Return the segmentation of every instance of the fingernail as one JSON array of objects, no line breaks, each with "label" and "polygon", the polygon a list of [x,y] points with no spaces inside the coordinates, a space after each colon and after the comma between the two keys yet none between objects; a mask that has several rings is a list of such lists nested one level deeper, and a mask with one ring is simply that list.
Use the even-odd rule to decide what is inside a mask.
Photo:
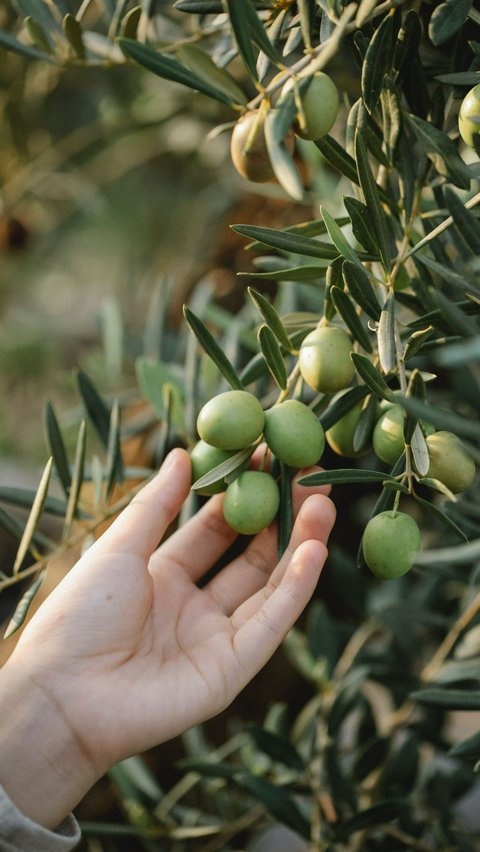
[{"label": "fingernail", "polygon": [[161,468],[161,472],[164,473],[168,472],[174,465],[176,461],[177,453],[176,449],[170,451],[165,458],[162,464]]}]

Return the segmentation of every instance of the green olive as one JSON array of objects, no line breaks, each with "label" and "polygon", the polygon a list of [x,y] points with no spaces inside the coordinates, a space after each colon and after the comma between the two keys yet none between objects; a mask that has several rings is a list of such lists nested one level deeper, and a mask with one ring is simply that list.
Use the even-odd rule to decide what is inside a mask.
[{"label": "green olive", "polygon": [[[353,441],[356,429],[358,425],[363,409],[363,401],[361,400],[332,426],[326,433],[326,438],[329,445],[334,452],[341,456],[353,458],[357,458],[368,452],[368,448],[358,452],[354,450]],[[338,395],[338,397],[342,396],[345,390]]]},{"label": "green olive", "polygon": [[404,451],[404,435],[403,431],[405,415],[402,407],[398,405],[393,405],[380,417],[375,426],[373,434],[373,449],[378,458],[390,465],[394,465]]},{"label": "green olive", "polygon": [[[323,137],[330,131],[337,117],[339,109],[339,97],[337,89],[330,77],[323,72],[317,72],[312,77],[307,89],[301,96],[303,115],[296,118],[295,131],[304,139],[313,140]],[[282,95],[288,93],[293,87],[293,80],[289,79],[282,89]],[[302,83],[302,76],[297,81]],[[302,127],[302,118],[304,122]]]},{"label": "green olive", "polygon": [[462,138],[468,146],[472,148],[478,153],[480,152],[480,84],[478,84],[468,92],[461,105],[458,122],[460,134]]},{"label": "green olive", "polygon": [[262,434],[265,419],[263,410],[259,402],[254,395],[248,392],[239,390],[231,390],[218,395],[209,400],[200,411],[197,421],[197,430],[202,440],[215,447],[225,450],[236,450],[244,448],[256,440]]},{"label": "green olive", "polygon": [[333,393],[346,387],[350,384],[355,372],[354,364],[350,356],[352,345],[350,338],[342,329],[332,326],[324,326],[316,329],[306,336],[301,345],[299,356],[299,366],[301,374],[306,383],[315,390],[327,393]]},{"label": "green olive", "polygon": [[[203,441],[199,441],[195,446],[191,453],[192,475],[192,483],[194,483],[209,472],[214,468],[228,459],[235,454],[235,450],[227,451],[219,449],[208,444]],[[225,491],[228,485],[222,480],[217,482],[200,490],[196,490],[196,493],[205,496],[210,496]]]},{"label": "green olive", "polygon": [[242,473],[228,486],[224,500],[224,517],[230,527],[238,533],[249,535],[255,535],[270,524],[274,519],[278,511],[280,498],[278,485],[275,480],[270,474],[259,471],[247,471]]},{"label": "green olive", "polygon": [[297,468],[303,468],[315,464],[319,459],[324,449],[325,438],[323,428],[313,411],[305,404],[296,400],[288,400],[278,405],[265,412],[265,420],[264,437],[267,444],[274,454],[287,465]]},{"label": "green olive", "polygon": [[446,431],[440,431],[430,435],[426,439],[430,461],[427,476],[440,481],[453,493],[460,493],[471,485],[475,476],[475,461],[458,437],[453,433]]},{"label": "green olive", "polygon": [[[255,109],[244,114],[239,118],[234,127],[231,139],[231,158],[236,169],[242,176],[253,182],[275,182],[276,178],[270,159],[265,140],[264,129],[265,113],[259,109]],[[294,135],[290,131],[285,138],[285,143],[288,149],[292,152],[294,148]]]},{"label": "green olive", "polygon": [[365,560],[370,570],[381,579],[393,579],[401,576],[413,566],[420,548],[420,532],[417,524],[409,515],[401,512],[384,511],[372,518],[366,526],[363,537],[363,551]]}]

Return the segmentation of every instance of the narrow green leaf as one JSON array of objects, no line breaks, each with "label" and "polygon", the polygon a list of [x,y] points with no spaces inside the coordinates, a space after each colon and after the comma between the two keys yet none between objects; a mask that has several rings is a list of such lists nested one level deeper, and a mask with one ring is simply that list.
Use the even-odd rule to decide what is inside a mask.
[{"label": "narrow green leaf", "polygon": [[287,373],[284,360],[277,338],[269,326],[263,324],[258,331],[258,339],[262,354],[265,360],[270,373],[281,390],[287,389]]},{"label": "narrow green leaf", "polygon": [[177,54],[183,64],[189,68],[192,72],[200,77],[207,84],[222,92],[235,103],[242,104],[246,103],[247,97],[237,83],[234,77],[225,69],[217,66],[208,53],[197,45],[191,44],[184,44],[178,49]]},{"label": "narrow green leaf", "polygon": [[52,404],[47,401],[44,411],[44,416],[46,428],[48,446],[54,461],[55,469],[66,496],[68,500],[68,497],[71,479],[67,455],[60,428]]},{"label": "narrow green leaf", "polygon": [[25,17],[24,24],[26,31],[27,29],[28,34],[35,46],[49,54],[52,54],[52,46],[42,25],[31,16]]},{"label": "narrow green leaf", "polygon": [[45,61],[51,63],[55,61],[48,53],[41,51],[36,48],[19,41],[11,34],[0,30],[0,46],[8,50],[19,54],[25,57]]},{"label": "narrow green leaf", "polygon": [[373,351],[371,343],[368,334],[356,312],[354,306],[347,293],[335,286],[330,289],[331,298],[336,309],[348,327],[354,337],[367,352],[372,353]]},{"label": "narrow green leaf", "polygon": [[77,507],[82,485],[84,480],[84,469],[86,446],[86,421],[82,420],[79,427],[73,470],[72,481],[69,494],[69,498],[65,515],[63,532],[62,536],[65,541],[68,538],[73,520],[77,513]]},{"label": "narrow green leaf", "polygon": [[412,692],[410,697],[419,703],[448,710],[480,710],[480,690],[439,689],[433,688],[428,688]]},{"label": "narrow green leaf", "polygon": [[280,505],[277,520],[277,541],[278,559],[282,557],[286,550],[290,541],[293,525],[292,475],[291,471],[283,462],[279,462],[280,470]]},{"label": "narrow green leaf", "polygon": [[436,517],[450,529],[464,542],[468,542],[468,538],[457,524],[444,512],[436,505],[425,499],[420,497],[416,493],[412,495],[416,501],[428,511]]},{"label": "narrow green leaf", "polygon": [[351,484],[395,481],[391,475],[381,472],[372,470],[352,469],[344,469],[325,471],[304,476],[297,480],[298,484],[306,486],[317,486],[327,484]]},{"label": "narrow green leaf", "polygon": [[325,276],[327,268],[319,265],[304,265],[300,266],[279,269],[267,272],[244,272],[236,273],[240,276],[250,277],[267,280],[284,281],[314,282],[316,284]]},{"label": "narrow green leaf", "polygon": [[338,251],[334,245],[311,238],[293,234],[280,230],[250,225],[237,224],[230,226],[233,231],[245,237],[253,239],[262,244],[288,252],[308,256],[315,257],[326,260],[334,260],[338,255]]},{"label": "narrow green leaf", "polygon": [[141,6],[135,6],[127,12],[122,21],[120,29],[120,37],[127,39],[136,40],[138,27],[142,13],[142,9]]},{"label": "narrow green leaf", "polygon": [[458,757],[477,760],[480,759],[480,732],[454,745],[448,753],[453,756]]},{"label": "narrow green leaf", "polygon": [[343,201],[350,218],[353,232],[359,243],[371,254],[376,255],[378,251],[374,237],[374,233],[367,206],[357,199],[349,196],[344,196]]},{"label": "narrow green leaf", "polygon": [[423,432],[418,424],[417,424],[414,429],[410,442],[415,466],[420,476],[424,476],[427,474],[429,467],[429,456],[428,449]]},{"label": "narrow green leaf", "polygon": [[280,184],[288,195],[299,202],[303,199],[304,191],[301,179],[291,153],[286,144],[285,139],[294,117],[295,112],[293,96],[290,100],[290,106],[278,102],[275,109],[271,109],[265,117],[264,128],[265,140],[271,165]]},{"label": "narrow green leaf", "polygon": [[108,501],[115,483],[124,480],[124,472],[121,448],[121,439],[120,434],[121,424],[120,407],[118,399],[115,399],[111,412],[105,476],[106,480],[106,498]]},{"label": "narrow green leaf", "polygon": [[390,389],[380,373],[376,369],[368,357],[354,352],[350,354],[357,370],[361,377],[374,393],[383,398],[390,401],[395,401],[397,397]]},{"label": "narrow green leaf", "polygon": [[306,839],[310,839],[310,825],[299,809],[296,803],[284,789],[273,784],[265,779],[244,772],[235,775],[233,779],[236,784],[248,791],[254,799],[264,805],[275,818],[292,829]]},{"label": "narrow green leaf", "polygon": [[441,279],[455,286],[459,289],[466,290],[470,290],[473,292],[480,292],[473,282],[465,277],[464,275],[460,275],[444,265],[423,254],[419,254],[415,259],[417,261],[439,275]]},{"label": "narrow green leaf", "polygon": [[390,161],[394,159],[398,142],[402,131],[402,114],[399,94],[394,82],[390,78],[386,78],[380,96],[382,114],[383,136],[387,155]]},{"label": "narrow green leaf", "polygon": [[434,45],[438,46],[446,41],[456,33],[466,21],[469,12],[472,6],[473,0],[446,0],[446,2],[441,3],[433,12],[430,19],[428,31],[429,36]]},{"label": "narrow green leaf", "polygon": [[11,637],[23,624],[27,616],[30,607],[46,576],[46,570],[45,568],[33,582],[24,594],[18,604],[4,634],[4,639]]},{"label": "narrow green leaf", "polygon": [[407,410],[425,422],[433,423],[437,428],[453,432],[459,436],[463,436],[478,441],[480,437],[480,425],[474,422],[445,409],[441,409],[425,403],[418,399],[412,398],[406,398],[400,395],[395,395],[395,400]]},{"label": "narrow green leaf", "polygon": [[[276,50],[270,41],[262,22],[257,13],[254,3],[250,0],[244,0],[240,3],[235,4],[234,0],[228,0],[229,4],[230,10],[235,6],[235,14],[242,14],[248,23],[251,39],[256,45],[270,60],[274,64],[282,62]],[[239,6],[242,7],[241,12],[237,11]]]},{"label": "narrow green leaf", "polygon": [[256,82],[258,80],[258,76],[256,63],[257,59],[257,55],[254,49],[254,42],[251,35],[250,27],[245,8],[243,3],[238,3],[238,0],[223,0],[222,4],[229,17],[229,20],[239,52],[242,61],[251,79]]},{"label": "narrow green leaf", "polygon": [[75,16],[69,13],[64,16],[62,25],[66,37],[78,59],[85,60],[85,48],[83,40],[83,32],[80,24],[75,17]]},{"label": "narrow green leaf", "polygon": [[78,370],[77,380],[80,393],[88,415],[104,447],[107,448],[108,444],[110,417],[110,410],[97,390],[89,377],[82,370]]},{"label": "narrow green leaf", "polygon": [[368,809],[361,811],[336,828],[335,836],[338,841],[342,841],[359,831],[364,830],[372,826],[377,826],[386,823],[390,823],[400,816],[405,807],[404,801],[400,799],[389,799],[377,803]]},{"label": "narrow green leaf", "polygon": [[175,59],[167,55],[163,55],[147,45],[142,44],[132,39],[120,38],[116,41],[125,56],[133,60],[158,76],[178,83],[208,96],[223,103],[230,104],[234,102],[232,97],[206,83],[199,77]]},{"label": "narrow green leaf", "polygon": [[372,433],[378,416],[378,399],[373,393],[368,400],[366,406],[364,406],[353,437],[353,448],[356,454],[367,450],[371,444]]},{"label": "narrow green leaf", "polygon": [[472,87],[476,85],[480,82],[480,71],[467,71],[465,72],[459,72],[436,75],[435,79],[440,82],[446,83],[451,85],[466,86],[470,86]]},{"label": "narrow green leaf", "polygon": [[53,462],[53,458],[50,457],[44,469],[29,516],[26,523],[24,531],[15,559],[13,567],[13,574],[17,574],[30,547],[31,542],[40,520],[42,513],[49,486]]},{"label": "narrow green leaf", "polygon": [[385,270],[389,273],[391,268],[391,260],[388,233],[385,215],[381,206],[379,192],[371,170],[368,158],[368,153],[361,134],[357,129],[355,136],[355,157],[357,165],[359,182],[367,205],[374,228],[379,250]]},{"label": "narrow green leaf", "polygon": [[[36,492],[30,489],[8,486],[0,486],[0,501],[4,501],[12,505],[16,505],[26,509],[31,510],[35,498]],[[65,513],[66,504],[64,500],[47,496],[44,503],[43,512],[54,516],[63,517]]]},{"label": "narrow green leaf", "polygon": [[271,303],[264,296],[254,289],[249,286],[248,291],[249,295],[267,324],[275,335],[279,343],[288,351],[292,351],[292,343],[277,312]]},{"label": "narrow green leaf", "polygon": [[342,268],[343,279],[354,301],[373,319],[378,322],[381,315],[381,308],[367,272],[363,268],[353,264],[348,261],[345,261]]},{"label": "narrow green leaf", "polygon": [[177,760],[176,765],[187,772],[197,772],[201,777],[212,778],[220,778],[231,779],[238,770],[237,768],[223,761],[203,760],[188,757]]},{"label": "narrow green leaf", "polygon": [[387,15],[375,31],[369,43],[362,67],[361,87],[364,104],[370,113],[374,110],[378,103],[382,89],[385,76],[390,70],[392,64],[395,39],[394,15]]},{"label": "narrow green leaf", "polygon": [[330,239],[337,249],[339,254],[343,256],[348,261],[359,267],[363,270],[363,267],[358,257],[344,236],[341,230],[333,218],[324,207],[320,206],[320,210],[326,226]]},{"label": "narrow green leaf", "polygon": [[359,385],[350,389],[340,396],[333,399],[325,411],[319,417],[321,423],[325,431],[326,431],[352,409],[355,405],[366,397],[370,391],[365,385]]},{"label": "narrow green leaf", "polygon": [[468,168],[458,153],[455,143],[442,131],[432,124],[410,113],[409,122],[418,140],[439,174],[443,176],[456,186],[466,190],[470,188],[471,177]]},{"label": "narrow green leaf", "polygon": [[233,366],[213,336],[200,318],[193,313],[188,306],[184,306],[183,312],[186,320],[204,350],[227,380],[234,389],[243,390],[243,385],[237,375]]},{"label": "narrow green leaf", "polygon": [[434,329],[432,325],[430,325],[425,328],[419,330],[413,333],[408,339],[405,345],[404,352],[404,361],[406,362],[417,354],[433,333]]},{"label": "narrow green leaf", "polygon": [[303,760],[296,748],[288,739],[273,732],[255,725],[248,726],[248,733],[252,738],[258,747],[273,760],[281,763],[295,770],[302,772],[305,765]]},{"label": "narrow green leaf", "polygon": [[245,466],[245,463],[251,456],[255,447],[251,446],[239,451],[222,463],[211,470],[192,485],[192,491],[201,490],[224,479]]},{"label": "narrow green leaf", "polygon": [[327,135],[324,137],[314,141],[314,143],[327,161],[331,165],[354,184],[359,184],[359,178],[356,166],[355,161],[332,136]]},{"label": "narrow green leaf", "polygon": [[402,75],[404,68],[409,68],[417,56],[422,36],[422,27],[419,16],[414,10],[411,9],[406,12],[398,35],[394,53],[393,66],[399,75]]},{"label": "narrow green leaf", "polygon": [[379,357],[382,370],[387,374],[394,370],[396,363],[395,324],[395,302],[394,293],[390,292],[381,311],[377,332]]},{"label": "narrow green leaf", "polygon": [[336,313],[336,308],[333,301],[332,294],[332,288],[337,287],[343,291],[344,285],[342,274],[343,257],[339,256],[333,261],[328,266],[325,277],[324,310],[324,314],[327,321],[331,321]]},{"label": "narrow green leaf", "polygon": [[456,193],[450,187],[446,187],[444,194],[447,205],[460,234],[468,246],[474,254],[480,254],[480,224],[476,216],[466,208]]}]

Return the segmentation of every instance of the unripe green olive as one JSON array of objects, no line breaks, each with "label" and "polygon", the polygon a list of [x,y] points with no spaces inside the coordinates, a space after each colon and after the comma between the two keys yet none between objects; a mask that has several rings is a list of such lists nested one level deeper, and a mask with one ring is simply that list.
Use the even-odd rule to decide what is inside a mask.
[{"label": "unripe green olive", "polygon": [[402,407],[398,405],[393,405],[380,417],[375,426],[373,433],[373,449],[378,458],[390,465],[394,465],[404,450],[404,435],[403,431],[405,415]]},{"label": "unripe green olive", "polygon": [[308,385],[318,391],[326,393],[332,393],[347,387],[354,376],[355,368],[350,356],[352,345],[349,337],[342,329],[332,326],[324,326],[316,329],[306,336],[301,345],[299,356],[299,366],[302,377]]},{"label": "unripe green olive", "polygon": [[408,571],[413,566],[420,548],[420,531],[414,519],[406,513],[389,511],[384,511],[372,518],[366,526],[363,537],[363,552],[366,563],[371,571],[381,579],[393,579],[399,577]]},{"label": "unripe green olive", "polygon": [[267,444],[276,457],[291,467],[302,468],[315,464],[323,453],[325,441],[324,430],[314,412],[305,404],[296,400],[287,400],[265,412],[265,420],[264,437]]},{"label": "unripe green olive", "polygon": [[[265,140],[264,129],[265,113],[257,109],[245,113],[239,118],[234,127],[231,139],[231,156],[234,166],[242,176],[253,182],[269,182],[276,181],[275,173],[272,167]],[[295,144],[293,133],[289,132],[285,138],[285,144],[292,153]]]},{"label": "unripe green olive", "polygon": [[468,146],[472,148],[478,153],[480,152],[480,84],[478,84],[468,92],[461,105],[458,122],[460,134],[462,138]]},{"label": "unripe green olive", "polygon": [[247,471],[242,473],[228,486],[224,500],[224,517],[230,527],[240,534],[255,535],[270,524],[274,519],[278,511],[280,499],[278,484],[270,474],[259,471]]},{"label": "unripe green olive", "polygon": [[219,394],[208,401],[200,411],[197,421],[197,430],[202,440],[215,447],[225,450],[237,450],[246,447],[258,438],[263,431],[265,418],[263,410],[259,402],[254,395],[246,391],[233,390]]},{"label": "unripe green olive", "polygon": [[[354,450],[353,441],[356,429],[358,425],[363,409],[363,401],[361,400],[332,426],[326,432],[326,440],[334,452],[341,456],[355,458],[359,457],[368,452],[368,447],[360,452]],[[338,394],[339,398],[345,391]]]},{"label": "unripe green olive", "polygon": [[430,435],[426,439],[430,461],[427,476],[438,480],[454,493],[459,493],[471,485],[475,476],[475,461],[458,437],[453,433],[446,431],[440,431]]},{"label": "unripe green olive", "polygon": [[[235,454],[235,450],[227,451],[219,449],[208,444],[201,440],[196,444],[191,453],[192,475],[192,483],[194,483],[209,472],[214,468],[228,459]],[[196,493],[205,496],[210,496],[225,491],[228,485],[222,480],[200,490],[196,490]]]},{"label": "unripe green olive", "polygon": [[[335,122],[339,108],[339,97],[337,89],[330,77],[323,72],[316,72],[312,78],[308,87],[301,97],[305,123],[303,127],[297,117],[295,125],[295,130],[302,138],[312,140],[321,138],[329,132]],[[282,90],[282,95],[293,89],[293,80],[289,79],[285,84]],[[300,76],[298,83],[302,82]]]}]

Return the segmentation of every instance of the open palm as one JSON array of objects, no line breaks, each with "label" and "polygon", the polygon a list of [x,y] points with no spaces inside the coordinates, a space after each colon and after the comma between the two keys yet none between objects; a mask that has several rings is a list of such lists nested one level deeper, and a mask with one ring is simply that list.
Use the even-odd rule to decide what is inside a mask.
[{"label": "open palm", "polygon": [[315,587],[326,553],[325,545],[334,519],[334,507],[323,489],[294,488],[297,517],[289,548],[277,565],[275,529],[266,530],[253,539],[248,548],[201,589],[196,584],[236,538],[222,518],[222,495],[212,498],[200,512],[157,547],[169,524],[176,516],[189,491],[191,473],[189,457],[183,450],[174,450],[158,475],[138,494],[107,532],[92,546],[42,606],[25,631],[13,656],[52,700],[99,774],[119,759],[160,743],[223,709],[267,661],[303,609]]}]

